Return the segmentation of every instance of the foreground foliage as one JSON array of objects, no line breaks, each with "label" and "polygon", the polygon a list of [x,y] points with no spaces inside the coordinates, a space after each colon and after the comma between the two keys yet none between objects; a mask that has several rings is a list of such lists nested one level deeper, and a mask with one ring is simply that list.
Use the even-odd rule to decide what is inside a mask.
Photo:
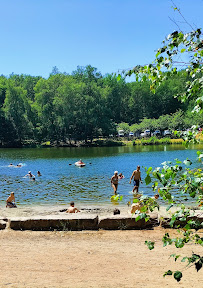
[{"label": "foreground foliage", "polygon": [[[170,227],[179,228],[180,236],[173,240],[167,232],[162,239],[164,247],[165,246],[174,244],[176,248],[180,249],[189,243],[193,242],[201,247],[203,246],[203,237],[198,231],[203,228],[203,224],[198,217],[203,213],[196,214],[186,205],[187,201],[194,200],[200,211],[203,207],[203,176],[202,163],[203,155],[199,150],[198,154],[199,168],[195,169],[190,167],[192,164],[188,158],[182,162],[177,159],[175,163],[169,162],[162,163],[162,166],[153,170],[152,167],[146,169],[146,176],[145,181],[147,185],[152,184],[153,192],[158,192],[161,197],[168,205],[168,212],[173,206],[177,208],[175,212],[171,213]],[[136,78],[138,82],[142,81],[151,83],[151,90],[154,94],[156,90],[167,78],[178,74],[178,62],[176,56],[184,55],[183,65],[185,65],[188,78],[186,82],[186,90],[183,92],[177,91],[173,95],[185,104],[191,98],[193,105],[193,111],[202,116],[203,110],[203,42],[201,29],[197,29],[192,32],[186,33],[175,31],[169,35],[163,42],[163,46],[159,48],[156,54],[156,58],[154,62],[143,67],[137,66],[133,69],[127,72],[126,75],[136,74]],[[187,267],[194,265],[197,272],[202,268],[203,262],[203,256],[198,254],[193,253],[191,256],[181,257],[181,255],[171,254],[175,261],[180,260],[187,263]],[[174,271],[168,270],[163,277],[173,275],[174,279],[179,282],[183,276],[182,271]],[[189,131],[185,136],[186,141],[189,142],[195,140],[193,131]],[[145,241],[145,243],[151,251],[154,247],[155,243],[150,241]],[[143,215],[142,209],[138,216]]]}]

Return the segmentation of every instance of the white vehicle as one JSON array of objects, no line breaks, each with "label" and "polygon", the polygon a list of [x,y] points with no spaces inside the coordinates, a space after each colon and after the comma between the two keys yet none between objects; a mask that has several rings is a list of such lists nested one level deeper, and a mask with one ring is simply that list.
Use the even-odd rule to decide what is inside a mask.
[{"label": "white vehicle", "polygon": [[156,136],[161,136],[161,134],[160,130],[155,130],[153,134],[151,135]]},{"label": "white vehicle", "polygon": [[133,137],[134,135],[133,131],[132,133],[131,131],[129,134],[129,137]]},{"label": "white vehicle", "polygon": [[124,137],[124,130],[118,130],[118,136],[120,137]]},{"label": "white vehicle", "polygon": [[163,136],[171,136],[172,134],[170,130],[165,130]]},{"label": "white vehicle", "polygon": [[151,135],[150,129],[149,131],[148,129],[144,131],[144,132],[146,136],[146,137]]},{"label": "white vehicle", "polygon": [[140,137],[149,137],[151,134],[150,130],[146,129],[148,130],[146,130],[140,134]]}]

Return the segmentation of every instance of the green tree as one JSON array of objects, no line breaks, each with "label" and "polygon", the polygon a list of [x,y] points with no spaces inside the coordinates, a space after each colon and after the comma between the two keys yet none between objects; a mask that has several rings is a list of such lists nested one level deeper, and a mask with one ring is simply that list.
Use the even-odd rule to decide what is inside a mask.
[{"label": "green tree", "polygon": [[26,93],[25,89],[24,91],[21,87],[16,87],[14,86],[12,81],[9,81],[3,108],[5,115],[6,119],[10,121],[16,133],[17,138],[16,140],[21,142],[24,138],[26,138],[28,134],[28,123],[25,112],[25,107],[27,104]]}]

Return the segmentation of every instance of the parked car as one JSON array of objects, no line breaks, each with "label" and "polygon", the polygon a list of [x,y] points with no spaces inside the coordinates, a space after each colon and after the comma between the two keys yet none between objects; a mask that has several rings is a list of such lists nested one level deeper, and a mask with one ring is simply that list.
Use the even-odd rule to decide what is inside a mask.
[{"label": "parked car", "polygon": [[119,138],[120,137],[124,137],[124,130],[119,130],[118,133]]},{"label": "parked car", "polygon": [[146,129],[148,130],[146,130],[140,134],[140,137],[149,137],[151,134],[150,130]]},{"label": "parked car", "polygon": [[164,130],[163,136],[171,136],[172,134],[170,130]]},{"label": "parked car", "polygon": [[129,132],[129,137],[133,137],[134,135],[134,133],[133,132]]},{"label": "parked car", "polygon": [[156,130],[153,132],[153,136],[161,136],[161,131],[160,130]]}]

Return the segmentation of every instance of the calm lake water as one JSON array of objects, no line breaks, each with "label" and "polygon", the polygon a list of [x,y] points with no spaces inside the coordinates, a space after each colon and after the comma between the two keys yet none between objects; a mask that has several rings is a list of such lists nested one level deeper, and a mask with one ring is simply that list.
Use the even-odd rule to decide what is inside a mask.
[{"label": "calm lake water", "polygon": [[[26,148],[22,149],[0,149],[0,206],[5,206],[5,201],[11,192],[14,191],[16,196],[16,201],[18,205],[66,205],[72,200],[78,203],[88,204],[108,204],[113,193],[113,190],[110,184],[110,179],[116,169],[123,173],[125,178],[119,181],[118,193],[124,196],[123,205],[133,198],[131,193],[133,186],[129,184],[129,179],[134,169],[139,165],[141,166],[142,179],[145,179],[145,171],[144,167],[156,167],[161,165],[163,161],[178,159],[183,160],[187,158],[193,162],[193,167],[201,166],[195,161],[197,157],[196,151],[203,149],[203,144],[192,146],[186,150],[183,145],[173,145],[121,147],[76,148],[40,148],[30,149]],[[144,181],[139,188],[145,195],[153,195],[151,187],[146,185]],[[78,168],[73,164],[81,158],[87,165],[83,168]],[[32,181],[28,177],[24,177],[30,170],[36,177],[36,181]],[[22,163],[22,168],[9,167],[10,162],[15,165]],[[41,171],[42,177],[37,177],[37,170]]]}]

